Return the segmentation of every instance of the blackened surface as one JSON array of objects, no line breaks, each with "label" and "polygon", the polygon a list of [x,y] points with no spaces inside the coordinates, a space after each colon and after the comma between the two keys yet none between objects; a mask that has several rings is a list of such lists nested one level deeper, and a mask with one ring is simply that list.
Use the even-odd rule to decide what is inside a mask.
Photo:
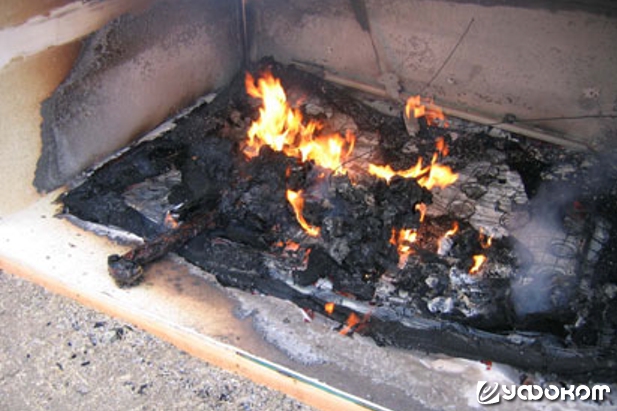
[{"label": "blackened surface", "polygon": [[316,282],[320,278],[324,276],[330,276],[335,271],[341,270],[337,263],[320,247],[315,247],[310,249],[309,260],[308,264],[305,270],[294,270],[294,282],[301,286],[307,286]]},{"label": "blackened surface", "polygon": [[49,191],[65,184],[85,169],[132,141],[142,132],[176,112],[177,108],[186,105],[197,93],[221,87],[228,82],[240,63],[240,54],[235,2],[188,0],[179,0],[174,2],[162,1],[139,13],[127,13],[114,20],[84,40],[80,55],[71,73],[56,90],[41,106],[42,122],[41,126],[42,152],[35,171],[34,186],[41,191]]},{"label": "blackened surface", "polygon": [[[152,222],[124,203],[122,192],[132,185],[175,169],[181,172],[181,183],[169,192],[169,201],[177,206],[179,220],[187,222],[199,211],[212,210],[217,214],[213,226],[176,250],[193,263],[213,273],[223,285],[285,298],[313,311],[324,312],[324,298],[302,293],[293,286],[309,286],[319,279],[329,279],[334,292],[367,303],[374,315],[357,314],[364,320],[355,330],[372,336],[380,343],[508,363],[526,369],[585,379],[594,371],[596,378],[616,380],[615,328],[617,320],[613,311],[617,290],[615,283],[615,177],[588,167],[582,157],[551,148],[490,137],[484,133],[465,133],[456,139],[446,135],[452,153],[446,160],[454,169],[462,169],[469,163],[486,161],[487,156],[501,158],[523,177],[524,192],[537,195],[530,207],[561,229],[569,225],[584,228],[575,232],[583,254],[590,255],[593,234],[599,238],[597,265],[606,271],[597,275],[589,257],[573,271],[572,284],[563,287],[564,277],[532,286],[532,291],[552,296],[548,308],[521,313],[515,309],[510,284],[523,273],[534,264],[534,254],[512,237],[497,238],[488,250],[481,246],[479,231],[466,221],[460,221],[460,231],[452,237],[448,252],[438,253],[437,240],[455,221],[448,213],[421,224],[416,204],[431,204],[435,197],[411,179],[393,178],[390,183],[365,175],[353,183],[348,176],[329,175],[310,163],[304,163],[264,147],[259,156],[248,160],[240,150],[249,122],[257,116],[256,102],[245,97],[242,73],[211,104],[200,107],[160,138],[138,145],[96,171],[89,180],[63,197],[65,210],[82,219],[116,225],[151,239],[168,229]],[[420,155],[429,164],[436,138],[448,130],[427,127],[423,121],[420,134],[410,139],[401,119],[381,115],[332,86],[306,74],[266,60],[261,67],[269,66],[274,75],[280,77],[289,95],[308,96],[352,118],[359,129],[379,135],[380,143],[370,160],[399,169],[411,167]],[[286,190],[304,190],[306,221],[321,228],[320,238],[308,238],[299,228],[293,211],[286,199]],[[413,251],[402,269],[392,234],[401,226],[416,229],[422,240],[409,246]],[[310,252],[306,264],[281,252],[287,240]],[[481,275],[469,275],[473,254],[486,254],[489,260]],[[582,172],[575,178],[561,178],[569,172],[550,163],[579,167]],[[339,305],[331,316],[344,323],[351,310]],[[495,183],[499,174],[478,176],[478,185]],[[419,154],[411,157],[405,149],[412,143]],[[481,199],[484,191],[471,195]]]}]

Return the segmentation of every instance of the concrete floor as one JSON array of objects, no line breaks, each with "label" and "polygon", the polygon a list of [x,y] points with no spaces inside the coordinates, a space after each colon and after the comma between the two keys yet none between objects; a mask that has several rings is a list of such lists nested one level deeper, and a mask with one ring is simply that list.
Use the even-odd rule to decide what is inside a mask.
[{"label": "concrete floor", "polygon": [[283,394],[255,384],[248,380],[205,363],[138,329],[80,305],[21,279],[0,271],[0,390],[0,409],[5,411],[20,410],[161,410],[287,410],[308,411],[312,409]]}]

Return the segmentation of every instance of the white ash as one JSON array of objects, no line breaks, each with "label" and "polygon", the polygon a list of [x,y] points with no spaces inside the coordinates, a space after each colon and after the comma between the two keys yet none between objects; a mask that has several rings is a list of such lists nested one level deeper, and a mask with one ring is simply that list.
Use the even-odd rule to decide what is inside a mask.
[{"label": "white ash", "polygon": [[454,241],[449,237],[444,237],[439,240],[438,255],[443,256],[447,256],[450,251],[453,245],[454,245]]},{"label": "white ash", "polygon": [[425,280],[426,285],[431,288],[434,289],[437,287],[439,283],[439,279],[437,277],[430,275],[432,276],[428,276]]},{"label": "white ash", "polygon": [[241,303],[237,312],[240,318],[251,318],[254,328],[266,341],[279,349],[291,359],[305,365],[312,365],[323,364],[330,361],[326,351],[311,343],[311,339],[306,338],[305,332],[298,332],[298,327],[309,328],[299,308],[292,303],[271,297],[250,295],[244,292],[233,292],[235,298]]},{"label": "white ash", "polygon": [[433,203],[427,207],[427,215],[433,217],[449,214],[461,219],[468,219],[471,225],[478,230],[482,229],[487,235],[499,238],[509,235],[509,231],[503,224],[504,217],[514,213],[529,203],[521,177],[517,172],[510,170],[508,166],[502,164],[496,165],[486,161],[469,163],[464,169],[459,172],[459,179],[452,185],[444,189],[433,191]]},{"label": "white ash", "polygon": [[451,313],[454,308],[454,300],[450,297],[444,297],[440,296],[434,298],[427,303],[427,307],[431,313]]},{"label": "white ash", "polygon": [[418,119],[414,117],[411,117],[403,116],[404,120],[405,127],[408,134],[413,137],[417,135],[420,130],[420,125]]}]

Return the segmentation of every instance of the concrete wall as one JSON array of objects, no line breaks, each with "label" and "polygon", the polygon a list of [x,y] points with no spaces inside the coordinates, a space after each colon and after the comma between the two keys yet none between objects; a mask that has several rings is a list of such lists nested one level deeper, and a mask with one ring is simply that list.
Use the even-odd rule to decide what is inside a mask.
[{"label": "concrete wall", "polygon": [[[607,1],[577,2],[566,1],[412,0],[364,0],[370,25],[381,64],[377,64],[370,36],[360,27],[351,1],[255,0],[249,3],[256,18],[252,54],[254,58],[269,54],[287,63],[295,60],[316,63],[342,75],[369,83],[377,83],[382,72],[390,72],[399,78],[406,92],[434,96],[437,102],[458,109],[468,110],[500,120],[509,112],[519,119],[606,115],[617,115],[617,6]],[[613,118],[594,119],[587,118],[574,120],[532,121],[528,123],[598,146],[605,144],[605,138],[617,140],[617,120]],[[448,57],[471,22],[471,26],[452,56]],[[439,75],[427,86],[446,61]]]}]

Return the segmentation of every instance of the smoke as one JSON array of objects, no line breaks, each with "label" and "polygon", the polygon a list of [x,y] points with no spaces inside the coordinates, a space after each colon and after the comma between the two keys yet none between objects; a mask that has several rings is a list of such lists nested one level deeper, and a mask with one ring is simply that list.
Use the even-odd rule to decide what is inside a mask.
[{"label": "smoke", "polygon": [[[605,245],[598,242],[616,241],[614,236],[598,239],[598,234],[607,224],[608,219],[615,219],[617,203],[617,155],[612,153],[601,156],[576,155],[551,168],[542,176],[543,182],[529,205],[531,218],[528,224],[512,233],[520,242],[517,251],[519,255],[529,255],[531,262],[520,269],[511,284],[510,301],[520,324],[533,328],[536,321],[554,321],[563,322],[573,319],[581,310],[587,296],[583,296],[581,290],[591,284],[595,275],[594,266],[597,259],[597,250]],[[608,226],[617,227],[617,222],[608,222]]]}]

